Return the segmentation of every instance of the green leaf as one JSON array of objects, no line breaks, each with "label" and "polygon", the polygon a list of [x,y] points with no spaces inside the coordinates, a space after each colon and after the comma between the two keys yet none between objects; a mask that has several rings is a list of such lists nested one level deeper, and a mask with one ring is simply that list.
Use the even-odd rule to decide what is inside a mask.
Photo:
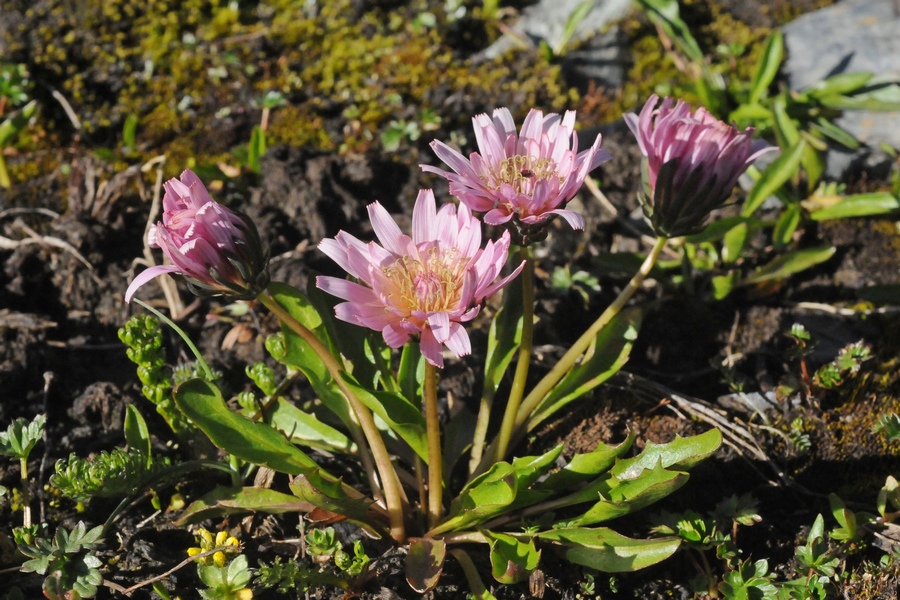
[{"label": "green leaf", "polygon": [[799,130],[795,121],[788,115],[787,108],[787,92],[786,90],[773,99],[772,107],[774,120],[774,129],[779,145],[783,148],[789,148],[799,143],[801,138]]},{"label": "green leaf", "polygon": [[595,5],[594,0],[583,0],[570,15],[566,22],[564,29],[556,45],[553,49],[553,53],[556,57],[562,55],[566,46],[580,24]]},{"label": "green leaf", "polygon": [[448,531],[459,530],[485,521],[507,511],[516,499],[519,490],[517,475],[513,466],[505,462],[494,463],[489,470],[470,482],[451,503],[450,511],[442,523],[432,530],[432,535]]},{"label": "green leaf", "polygon": [[792,251],[778,256],[769,263],[748,275],[741,281],[741,285],[752,285],[766,281],[785,278],[791,275],[805,270],[829,260],[835,254],[836,248],[832,247],[823,247],[821,248],[801,249]]},{"label": "green leaf", "polygon": [[761,225],[760,220],[755,218],[737,215],[711,221],[701,232],[685,237],[686,242],[694,244],[699,244],[721,240],[734,228],[741,225],[746,225],[749,229],[753,230],[757,228]]},{"label": "green leaf", "polygon": [[17,418],[10,424],[5,432],[0,432],[0,455],[6,455],[23,460],[27,460],[30,453],[43,436],[46,414],[40,413],[29,422],[24,418]]},{"label": "green leaf", "polygon": [[489,332],[484,377],[484,396],[493,397],[521,341],[523,323],[522,314],[522,287],[521,278],[517,277],[504,288],[502,306],[495,316],[491,324]]},{"label": "green leaf", "polygon": [[129,114],[126,118],[123,127],[122,135],[123,139],[124,150],[126,154],[130,154],[136,151],[136,132],[139,119],[137,115],[133,114]]},{"label": "green leaf", "polygon": [[255,173],[260,173],[260,160],[266,151],[266,135],[264,130],[259,126],[255,126],[252,131],[247,154],[247,166],[249,170]]},{"label": "green leaf", "polygon": [[632,346],[637,337],[643,314],[641,308],[622,309],[597,335],[592,345],[586,352],[580,364],[573,368],[559,384],[552,389],[534,411],[527,422],[527,431],[530,431],[540,423],[571,402],[577,399],[607,380],[621,369],[628,360]]},{"label": "green leaf", "polygon": [[344,380],[346,384],[361,402],[386,423],[388,427],[407,443],[418,456],[427,461],[428,457],[425,420],[420,408],[409,401],[406,397],[399,393],[369,390],[362,387],[349,375],[343,374]]},{"label": "green leaf", "polygon": [[644,540],[628,538],[608,528],[588,528],[573,527],[552,530],[538,534],[538,538],[560,548],[565,558],[573,563],[606,572],[633,572],[658,563],[672,556],[678,549],[681,543],[678,538],[673,537]]},{"label": "green leaf", "polygon": [[533,538],[523,542],[511,535],[486,530],[483,533],[490,542],[490,557],[493,577],[499,582],[505,584],[514,584],[528,579],[533,571],[537,568],[541,557],[541,551],[536,548]]},{"label": "green leaf", "polygon": [[711,281],[711,283],[713,290],[713,298],[716,300],[722,300],[728,296],[733,290],[739,278],[739,274],[735,271],[732,271],[726,274],[714,276]]},{"label": "green leaf", "polygon": [[[322,403],[336,415],[348,427],[353,421],[348,402],[337,386],[318,354],[304,341],[284,324],[281,333],[269,337],[266,341],[267,349],[276,361],[299,370],[306,376]],[[279,304],[301,323],[311,331],[329,348],[333,347],[320,315],[308,298],[293,287],[283,284],[274,282],[269,285],[268,290]]]},{"label": "green leaf", "polygon": [[600,443],[593,452],[575,455],[565,467],[551,474],[539,483],[538,489],[544,489],[556,491],[563,491],[571,489],[592,479],[609,470],[617,459],[630,449],[635,439],[635,431],[629,431],[628,437],[620,444],[616,446],[610,446]]},{"label": "green leaf", "polygon": [[[390,349],[386,346],[380,333],[335,318],[334,313],[335,297],[326,294],[316,287],[314,278],[310,277],[305,296],[310,306],[314,309],[322,325],[317,327],[317,336],[324,341],[336,356],[341,355],[347,372],[352,374],[357,380],[373,388],[379,378],[392,378],[393,374],[389,372]],[[406,347],[419,347],[414,344],[407,344]],[[383,358],[386,353],[388,358]]]},{"label": "green leaf", "polygon": [[227,515],[251,512],[261,512],[269,514],[280,514],[290,512],[309,512],[316,508],[313,504],[300,500],[296,496],[261,487],[246,487],[236,488],[219,486],[188,506],[177,520],[177,526],[199,523],[207,519],[219,519]]},{"label": "green leaf", "polygon": [[638,5],[645,11],[652,22],[664,32],[691,61],[698,65],[705,64],[705,56],[698,43],[691,33],[687,24],[681,19],[677,0],[637,0]]},{"label": "green leaf", "polygon": [[829,493],[829,503],[833,516],[840,526],[831,532],[831,537],[836,540],[841,541],[850,541],[856,539],[858,535],[858,527],[856,515],[853,511],[849,510],[840,498],[835,493]]},{"label": "green leaf", "polygon": [[175,401],[180,410],[205,433],[217,447],[246,461],[292,475],[304,473],[316,473],[320,471],[318,465],[298,448],[286,440],[282,434],[270,426],[249,420],[229,409],[216,386],[202,379],[193,379],[180,384],[174,391]]},{"label": "green leaf", "polygon": [[124,424],[124,432],[126,441],[129,446],[137,450],[147,457],[149,466],[151,455],[151,441],[149,431],[145,421],[140,413],[134,405],[130,404],[126,406],[126,412]]},{"label": "green leaf", "polygon": [[356,447],[345,434],[319,420],[315,415],[299,409],[292,403],[282,398],[277,398],[266,407],[266,420],[273,427],[281,432],[293,443],[311,447],[346,453],[352,453],[357,451]]},{"label": "green leaf", "polygon": [[791,204],[786,207],[777,220],[772,234],[773,242],[776,248],[780,249],[788,245],[792,240],[795,232],[800,223],[801,217],[801,212],[799,204]]},{"label": "green leaf", "polygon": [[678,436],[673,441],[663,444],[658,444],[648,441],[643,452],[636,457],[618,461],[611,470],[618,478],[624,480],[638,477],[643,470],[655,468],[659,465],[667,469],[673,468],[681,470],[688,469],[715,453],[722,441],[722,433],[717,429],[711,429],[705,433],[685,438]]},{"label": "green leaf", "polygon": [[723,238],[723,242],[721,254],[724,264],[730,264],[735,263],[741,255],[749,237],[750,229],[747,223],[740,223],[727,232]]},{"label": "green leaf", "polygon": [[569,523],[575,526],[583,526],[592,525],[634,512],[652,504],[674,492],[686,484],[689,478],[688,474],[680,471],[671,471],[658,466],[653,469],[644,471],[636,478],[618,482],[605,494],[601,494],[602,499]]},{"label": "green leaf", "polygon": [[564,445],[561,444],[539,456],[530,456],[520,457],[513,460],[512,465],[515,471],[519,488],[523,489],[530,486],[555,466],[556,461],[563,451]]},{"label": "green leaf", "polygon": [[[355,521],[373,526],[378,530],[385,534],[383,526],[376,518],[372,510],[374,502],[372,499],[363,497],[354,490],[345,486],[340,482],[322,471],[298,475],[290,481],[289,486],[292,492],[299,498],[321,509],[341,515]],[[348,494],[348,489],[353,495]]]},{"label": "green leaf", "polygon": [[827,78],[809,86],[803,90],[804,94],[812,98],[819,98],[827,96],[841,95],[853,93],[867,84],[872,79],[873,74],[869,72],[854,72],[852,73],[842,73]]},{"label": "green leaf", "polygon": [[816,221],[823,221],[836,219],[886,215],[900,209],[900,199],[896,196],[889,192],[874,192],[870,193],[846,196],[838,202],[830,206],[816,210],[810,213],[810,217]]},{"label": "green leaf", "polygon": [[830,95],[823,95],[819,98],[819,102],[826,107],[841,110],[895,111],[900,110],[900,84],[892,83],[869,86],[865,91],[855,92],[852,96],[840,94]]},{"label": "green leaf", "polygon": [[757,104],[763,98],[776,76],[783,58],[783,36],[779,30],[775,30],[768,38],[757,62],[750,88],[749,104]]},{"label": "green leaf", "polygon": [[37,100],[32,100],[7,119],[0,123],[0,149],[6,146],[10,139],[26,126],[28,122],[36,112],[37,108]]},{"label": "green leaf", "polygon": [[424,369],[425,361],[421,354],[418,344],[405,344],[401,352],[399,365],[397,374],[397,378],[402,394],[411,402],[420,402],[421,394],[421,384],[424,378]]},{"label": "green leaf", "polygon": [[810,131],[815,133],[824,138],[829,139],[850,150],[857,150],[861,145],[860,141],[849,132],[830,121],[824,117],[821,117],[814,122],[809,123]]},{"label": "green leaf", "polygon": [[741,212],[742,216],[750,216],[757,211],[766,199],[772,195],[797,174],[806,146],[805,140],[801,140],[798,144],[786,150],[764,170],[749,193]]},{"label": "green leaf", "polygon": [[442,540],[427,538],[409,538],[409,549],[405,562],[405,571],[407,581],[414,591],[423,594],[429,592],[436,586],[441,575],[444,561],[446,556],[446,545]]}]

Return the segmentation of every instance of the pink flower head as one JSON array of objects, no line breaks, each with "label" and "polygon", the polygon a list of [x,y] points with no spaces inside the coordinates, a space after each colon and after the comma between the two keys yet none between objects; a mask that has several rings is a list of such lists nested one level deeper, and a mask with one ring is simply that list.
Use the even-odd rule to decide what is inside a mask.
[{"label": "pink flower head", "polygon": [[555,215],[562,216],[574,229],[584,229],[584,220],[582,215],[564,208],[581,186],[588,173],[612,156],[600,149],[601,135],[597,136],[592,147],[579,153],[575,126],[575,111],[567,111],[563,117],[557,114],[545,115],[535,108],[529,112],[518,135],[510,111],[505,108],[494,109],[493,117],[481,113],[473,118],[478,152],[472,153],[469,159],[436,139],[431,145],[437,156],[455,172],[450,172],[427,165],[422,165],[423,170],[443,175],[450,182],[450,192],[473,211],[484,212],[484,222],[493,225],[512,224],[522,245],[546,237],[546,226]]},{"label": "pink flower head", "polygon": [[443,367],[442,345],[458,356],[471,353],[470,339],[462,324],[472,320],[479,313],[482,301],[501,288],[520,272],[521,264],[511,275],[498,279],[507,259],[510,242],[508,231],[497,242],[489,241],[482,249],[480,223],[464,205],[444,204],[438,212],[432,190],[420,190],[413,210],[412,237],[404,235],[384,207],[377,202],[368,205],[368,213],[380,245],[374,242],[365,243],[341,230],[336,237],[322,240],[318,247],[360,283],[329,276],[317,277],[318,288],[347,301],[335,306],[336,318],[382,332],[385,342],[394,349],[403,346],[413,334],[418,334],[422,353],[431,365]]},{"label": "pink flower head", "polygon": [[636,137],[644,157],[644,195],[641,199],[644,215],[658,236],[675,237],[696,233],[703,229],[707,217],[712,210],[721,206],[729,197],[740,175],[762,154],[775,148],[766,146],[765,142],[752,140],[754,129],[749,127],[742,132],[718,120],[702,107],[692,114],[689,104],[667,98],[657,107],[659,97],[652,95],[639,114],[625,114],[625,121]]},{"label": "pink flower head", "polygon": [[179,273],[185,278],[191,291],[199,295],[226,295],[242,299],[254,299],[268,284],[267,253],[263,251],[257,229],[248,218],[227,208],[213,200],[200,180],[191,170],[185,170],[179,179],[171,179],[164,184],[163,212],[162,221],[151,227],[148,233],[148,245],[153,248],[161,248],[169,263],[152,267],[139,274],[127,288],[125,299],[128,303],[138,288],[157,276],[166,273]]}]

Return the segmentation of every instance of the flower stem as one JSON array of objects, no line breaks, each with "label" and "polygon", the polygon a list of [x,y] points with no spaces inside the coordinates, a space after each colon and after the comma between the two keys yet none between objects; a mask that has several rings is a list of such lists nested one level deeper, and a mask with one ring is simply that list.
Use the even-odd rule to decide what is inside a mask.
[{"label": "flower stem", "polygon": [[[390,456],[370,411],[347,386],[341,375],[343,368],[325,345],[306,327],[281,306],[269,292],[265,290],[257,299],[312,348],[323,362],[335,382],[346,397],[356,415],[366,441],[354,437],[360,450],[360,455],[374,493],[378,493],[372,461],[377,469],[384,487],[384,495],[393,539],[400,543],[405,542],[404,511],[405,497],[396,472],[392,465]],[[351,435],[355,429],[351,426]],[[363,442],[368,441],[368,446]]]},{"label": "flower stem", "polygon": [[434,527],[440,521],[443,506],[442,502],[443,490],[443,478],[441,440],[437,391],[437,382],[436,367],[426,361],[423,388],[423,401],[425,413],[428,457],[428,528]]},{"label": "flower stem", "polygon": [[607,325],[621,310],[640,287],[656,263],[668,239],[659,236],[639,269],[619,295],[569,349],[551,370],[541,380],[522,402],[515,420],[515,432],[517,436],[523,434],[522,430],[546,396],[575,365],[594,340],[601,329]]},{"label": "flower stem", "polygon": [[516,423],[517,417],[523,397],[532,355],[534,310],[534,262],[528,247],[521,246],[520,253],[525,265],[522,271],[522,295],[523,307],[522,336],[518,354],[516,369],[497,442],[494,458],[495,462],[504,460]]},{"label": "flower stem", "polygon": [[22,485],[21,491],[22,493],[23,517],[23,524],[26,528],[32,526],[31,499],[31,495],[29,489],[29,476],[27,462],[27,456],[20,458],[20,477]]}]

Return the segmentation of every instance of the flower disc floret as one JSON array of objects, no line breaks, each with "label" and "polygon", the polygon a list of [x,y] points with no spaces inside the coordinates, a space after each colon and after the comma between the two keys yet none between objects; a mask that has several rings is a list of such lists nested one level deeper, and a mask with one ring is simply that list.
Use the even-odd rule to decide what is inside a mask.
[{"label": "flower disc floret", "polygon": [[711,211],[723,205],[730,195],[739,177],[761,154],[774,149],[761,140],[753,140],[754,129],[749,127],[742,131],[717,119],[702,107],[692,113],[690,105],[667,97],[660,104],[658,96],[652,95],[639,114],[625,114],[625,121],[636,137],[643,155],[644,194],[641,199],[642,208],[646,219],[657,234],[664,237],[676,237],[698,232],[703,229],[707,217]]},{"label": "flower disc floret", "polygon": [[267,268],[268,255],[263,249],[257,229],[247,217],[214,201],[200,180],[191,170],[185,170],[180,179],[172,179],[165,183],[162,220],[151,227],[148,233],[148,246],[161,249],[169,264],[158,265],[145,270],[135,278],[126,291],[125,299],[128,303],[137,289],[152,279],[164,273],[178,273],[184,277],[193,293],[200,295],[226,295],[240,299],[253,299],[270,283]]},{"label": "flower disc floret", "polygon": [[478,152],[472,153],[468,159],[442,142],[435,140],[431,145],[437,156],[451,168],[452,172],[428,165],[421,165],[424,170],[442,175],[450,182],[450,192],[473,211],[485,213],[484,222],[494,225],[512,224],[514,232],[526,232],[537,237],[554,216],[561,216],[575,229],[584,229],[584,219],[579,213],[566,209],[567,203],[574,197],[589,172],[610,158],[608,153],[600,149],[601,135],[597,136],[592,147],[579,153],[574,111],[567,111],[564,116],[552,113],[545,115],[539,110],[531,109],[518,134],[511,114],[507,108],[498,108],[491,115],[479,114],[473,120]]},{"label": "flower disc floret", "polygon": [[368,212],[379,243],[365,243],[341,230],[336,237],[322,240],[318,247],[359,282],[322,275],[316,279],[318,287],[344,300],[334,308],[339,319],[381,331],[386,343],[393,348],[402,347],[413,335],[418,336],[422,353],[432,365],[443,367],[442,347],[446,346],[456,357],[471,353],[470,339],[462,324],[476,318],[482,302],[518,274],[521,265],[507,277],[499,277],[508,257],[510,238],[506,231],[498,241],[489,241],[482,249],[480,223],[464,205],[445,204],[438,212],[432,190],[421,190],[414,207],[412,237],[404,234],[379,202],[368,205]]}]

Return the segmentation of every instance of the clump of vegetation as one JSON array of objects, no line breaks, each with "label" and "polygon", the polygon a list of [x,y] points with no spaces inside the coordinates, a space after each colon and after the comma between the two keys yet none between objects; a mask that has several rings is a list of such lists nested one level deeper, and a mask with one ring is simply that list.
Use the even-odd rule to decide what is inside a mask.
[{"label": "clump of vegetation", "polygon": [[[389,11],[344,0],[313,5],[275,0],[246,5],[210,0],[180,2],[177,12],[168,0],[153,0],[137,5],[120,0],[108,2],[90,0],[77,8],[63,2],[45,2],[27,9],[10,42],[11,55],[50,88],[58,90],[71,106],[82,132],[75,131],[56,100],[44,99],[49,108],[47,130],[89,135],[93,142],[111,149],[123,147],[122,132],[130,118],[137,152],[129,160],[146,160],[161,153],[167,154],[166,175],[175,175],[186,166],[235,165],[235,151],[247,143],[263,109],[259,98],[275,92],[285,99],[284,105],[272,110],[267,131],[267,145],[285,144],[348,152],[382,151],[382,135],[398,122],[417,123],[425,109],[438,109],[453,98],[466,98],[457,122],[443,121],[445,132],[467,128],[469,115],[504,104],[521,116],[533,105],[557,111],[574,98],[557,68],[533,52],[477,64],[458,59],[450,39],[451,25],[438,2],[429,10],[419,4]],[[405,153],[416,147],[416,140],[407,135],[392,150]],[[126,167],[123,154],[107,153],[119,169]],[[13,178],[34,177],[24,166],[15,168]],[[47,139],[56,148],[61,140]]]}]

